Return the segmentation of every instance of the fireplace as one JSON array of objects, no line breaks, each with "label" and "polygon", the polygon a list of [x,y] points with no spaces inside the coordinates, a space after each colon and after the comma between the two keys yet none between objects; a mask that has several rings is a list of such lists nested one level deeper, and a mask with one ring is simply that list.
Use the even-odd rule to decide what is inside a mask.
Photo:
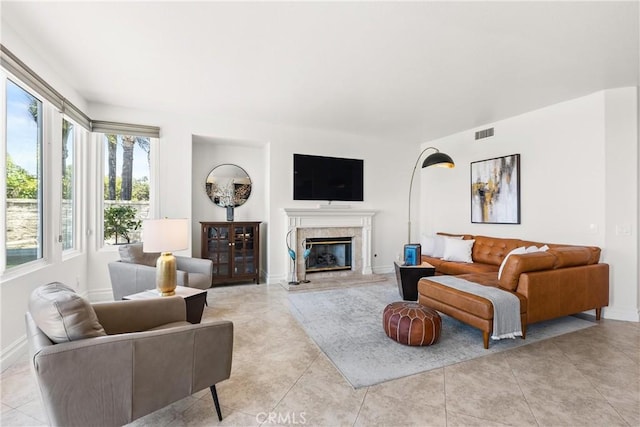
[{"label": "fireplace", "polygon": [[306,260],[305,265],[305,270],[307,274],[311,273],[333,271],[348,270],[352,269],[352,237],[330,237],[328,238],[322,237],[320,238],[309,238],[305,239],[305,248],[309,250],[309,255]]},{"label": "fireplace", "polygon": [[[285,263],[283,271],[292,272],[292,262],[296,263],[297,280],[301,279],[305,271],[305,262],[303,253],[306,248],[306,239],[321,238],[325,240],[333,240],[337,237],[351,236],[351,269],[343,270],[319,272],[313,277],[321,277],[325,274],[332,276],[360,274],[358,275],[372,274],[371,262],[372,256],[371,242],[372,228],[372,218],[376,212],[371,210],[323,207],[321,208],[285,208],[286,230],[294,230],[292,241],[296,255],[295,260],[287,256],[282,258]],[[283,273],[282,280],[288,280],[287,276]]]}]

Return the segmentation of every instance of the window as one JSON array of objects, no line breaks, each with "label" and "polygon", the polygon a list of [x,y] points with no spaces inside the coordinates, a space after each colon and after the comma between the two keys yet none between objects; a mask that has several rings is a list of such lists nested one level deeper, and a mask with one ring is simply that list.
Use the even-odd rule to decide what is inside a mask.
[{"label": "window", "polygon": [[6,145],[5,150],[6,170],[5,180],[6,188],[5,226],[6,234],[5,239],[6,269],[42,258],[43,246],[43,207],[42,159],[43,149],[42,139],[43,131],[43,103],[29,92],[6,78]]},{"label": "window", "polygon": [[109,244],[131,243],[140,241],[142,220],[149,217],[151,154],[151,138],[128,135],[112,134],[104,134],[104,202],[103,206],[104,218],[104,243]]},{"label": "window", "polygon": [[63,250],[75,249],[75,216],[74,214],[76,206],[75,199],[75,164],[74,160],[75,150],[75,141],[76,131],[73,123],[63,118],[62,123],[62,186],[61,221],[61,241]]}]

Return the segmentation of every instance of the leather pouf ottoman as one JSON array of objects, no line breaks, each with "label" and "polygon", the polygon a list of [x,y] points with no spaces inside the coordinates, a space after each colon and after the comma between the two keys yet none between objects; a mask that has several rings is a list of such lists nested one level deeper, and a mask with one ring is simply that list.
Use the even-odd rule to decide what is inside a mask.
[{"label": "leather pouf ottoman", "polygon": [[383,312],[383,325],[386,335],[397,342],[407,345],[414,346],[426,346],[431,345],[437,342],[440,336],[441,326],[441,319],[438,313],[432,309],[413,302],[395,302],[386,306]]}]

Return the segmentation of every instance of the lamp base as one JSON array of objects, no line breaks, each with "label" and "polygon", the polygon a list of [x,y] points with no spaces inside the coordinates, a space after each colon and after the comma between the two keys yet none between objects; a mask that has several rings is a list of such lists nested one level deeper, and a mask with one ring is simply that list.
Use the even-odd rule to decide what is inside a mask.
[{"label": "lamp base", "polygon": [[177,279],[176,258],[171,252],[162,252],[158,258],[156,264],[156,288],[160,296],[170,296],[175,295],[175,291],[177,284]]}]

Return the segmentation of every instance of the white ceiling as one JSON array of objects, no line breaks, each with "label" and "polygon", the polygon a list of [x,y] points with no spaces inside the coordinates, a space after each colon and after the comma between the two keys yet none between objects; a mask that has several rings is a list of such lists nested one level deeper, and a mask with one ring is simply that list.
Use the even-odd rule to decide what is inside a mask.
[{"label": "white ceiling", "polygon": [[245,3],[199,2],[2,2],[2,20],[74,87],[88,102],[206,116],[214,115],[309,127],[339,130],[363,135],[424,141],[481,125],[607,88],[639,85],[639,2],[412,2]]}]

